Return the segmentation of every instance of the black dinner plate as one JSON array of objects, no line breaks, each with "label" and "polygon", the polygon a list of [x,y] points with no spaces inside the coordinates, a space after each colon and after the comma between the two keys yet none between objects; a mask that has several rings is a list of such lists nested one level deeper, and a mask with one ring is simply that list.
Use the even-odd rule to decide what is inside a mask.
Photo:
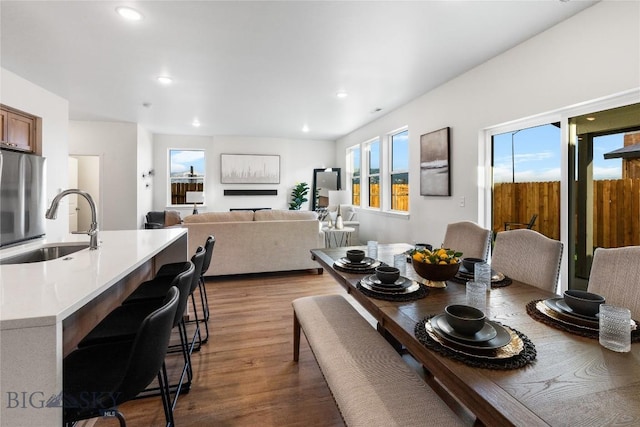
[{"label": "black dinner plate", "polygon": [[440,330],[453,339],[473,343],[477,343],[489,341],[497,336],[497,330],[488,322],[485,323],[482,329],[473,335],[464,335],[457,332],[449,323],[445,315],[442,315],[436,319],[436,324],[440,329]]},{"label": "black dinner plate", "polygon": [[597,313],[595,316],[590,316],[579,313],[576,312],[567,305],[565,300],[562,298],[560,298],[554,303],[562,310],[569,314],[586,319],[587,320],[595,321],[599,322],[599,318]]},{"label": "black dinner plate", "polygon": [[560,315],[560,317],[566,321],[581,326],[598,329],[599,327],[599,319],[595,317],[578,316],[576,313],[566,311],[562,307],[558,305],[558,301],[562,300],[564,302],[562,296],[557,298],[552,298],[544,300],[545,305],[552,310]]},{"label": "black dinner plate", "polygon": [[[469,280],[473,280],[475,277],[474,273],[470,272],[461,264],[458,271],[456,275],[457,276],[463,279]],[[491,282],[499,282],[505,279],[505,275],[492,269],[491,272]]]},{"label": "black dinner plate", "polygon": [[415,292],[420,289],[420,284],[406,277],[402,277],[396,281],[396,286],[382,285],[375,275],[368,275],[360,280],[360,285],[371,291],[386,294],[406,294]]},{"label": "black dinner plate", "polygon": [[365,257],[362,261],[358,262],[351,262],[347,257],[343,257],[335,261],[335,263],[347,268],[356,269],[368,269],[377,267],[381,263],[374,259],[369,257]]},{"label": "black dinner plate", "polygon": [[496,335],[494,338],[487,341],[477,342],[472,343],[467,341],[461,341],[446,334],[439,326],[439,318],[444,317],[444,313],[433,317],[430,321],[432,329],[444,340],[461,347],[476,350],[494,350],[504,346],[511,342],[511,335],[506,329],[497,323],[487,320],[496,331]]}]

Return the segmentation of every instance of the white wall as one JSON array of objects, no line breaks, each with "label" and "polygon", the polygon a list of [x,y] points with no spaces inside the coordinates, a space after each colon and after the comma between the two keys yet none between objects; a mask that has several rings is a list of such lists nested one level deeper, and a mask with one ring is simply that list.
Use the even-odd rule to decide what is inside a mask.
[{"label": "white wall", "polygon": [[139,228],[139,221],[137,204],[138,200],[138,187],[142,178],[137,176],[137,145],[138,141],[137,132],[137,125],[133,123],[109,122],[69,121],[69,153],[73,155],[93,155],[100,156],[101,172],[100,170],[101,193],[99,198],[102,208],[102,215],[98,219],[99,230],[114,230],[135,229]]},{"label": "white wall", "polygon": [[[101,192],[100,189],[100,157],[96,156],[74,156],[77,161],[77,174],[78,188],[89,193],[93,198],[97,213],[99,227],[101,227],[100,218],[101,218],[102,206],[99,196]],[[79,209],[77,220],[77,230],[82,231],[89,230],[92,218],[89,203],[81,196],[77,196]]]},{"label": "white wall", "polygon": [[[136,178],[137,182],[137,208],[138,228],[144,228],[145,216],[147,212],[153,210],[153,190],[152,186],[153,180],[152,176],[148,176],[149,171],[153,170],[153,134],[139,125],[137,127],[137,174]],[[143,174],[147,176],[144,179]]]},{"label": "white wall", "polygon": [[[206,158],[205,207],[199,211],[227,211],[231,208],[257,208],[288,209],[290,194],[295,184],[299,182],[307,182],[312,188],[313,168],[333,167],[336,156],[334,141],[318,140],[295,140],[270,138],[223,136],[205,137],[200,136],[154,135],[153,148],[153,165],[156,172],[153,181],[153,200],[154,210],[163,210],[167,208],[168,192],[168,148],[204,149]],[[220,157],[221,153],[238,154],[271,154],[280,155],[280,184],[220,184]],[[278,196],[224,196],[223,189],[278,189]],[[192,213],[192,207],[179,209],[183,217]],[[308,204],[301,209],[310,209]]]},{"label": "white wall", "polygon": [[[58,192],[66,188],[68,180],[68,109],[68,101],[38,86],[3,68],[0,68],[0,103],[29,113],[42,118],[42,154],[46,159],[46,185],[47,203],[49,203]],[[56,220],[49,220],[45,221],[47,238],[54,240],[58,240],[68,233],[68,201],[63,199]]]},{"label": "white wall", "polygon": [[[402,219],[363,209],[359,212],[361,240],[374,239],[384,242],[395,241],[422,241],[440,245],[447,223],[465,219],[478,221],[478,148],[479,132],[488,127],[640,87],[640,2],[606,2],[598,4],[424,95],[404,106],[340,139],[337,145],[337,166],[345,168],[344,155],[346,148],[407,125],[410,133],[410,219]],[[447,126],[451,128],[452,197],[428,197],[419,195],[419,136]],[[465,197],[465,207],[459,207],[460,197]]]}]

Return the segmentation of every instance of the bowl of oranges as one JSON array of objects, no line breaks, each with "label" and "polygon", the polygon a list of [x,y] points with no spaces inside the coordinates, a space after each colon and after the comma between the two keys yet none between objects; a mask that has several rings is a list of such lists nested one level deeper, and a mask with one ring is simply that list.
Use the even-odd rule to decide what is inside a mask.
[{"label": "bowl of oranges", "polygon": [[432,249],[434,250],[424,249],[418,249],[411,251],[412,265],[416,273],[425,280],[424,284],[430,287],[441,288],[446,287],[446,281],[452,279],[456,274],[460,266],[460,258],[463,253],[447,248]]}]

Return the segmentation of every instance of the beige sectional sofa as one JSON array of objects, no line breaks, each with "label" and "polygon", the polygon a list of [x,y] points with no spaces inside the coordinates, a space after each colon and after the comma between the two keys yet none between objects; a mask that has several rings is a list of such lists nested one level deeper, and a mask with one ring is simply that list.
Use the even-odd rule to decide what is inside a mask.
[{"label": "beige sectional sofa", "polygon": [[207,236],[212,235],[216,238],[211,265],[205,275],[211,276],[311,269],[321,270],[317,262],[311,259],[310,249],[324,247],[324,237],[316,213],[311,211],[259,210],[255,211],[210,212],[185,217],[182,226],[188,229],[189,253],[194,253],[197,247],[204,244]]}]

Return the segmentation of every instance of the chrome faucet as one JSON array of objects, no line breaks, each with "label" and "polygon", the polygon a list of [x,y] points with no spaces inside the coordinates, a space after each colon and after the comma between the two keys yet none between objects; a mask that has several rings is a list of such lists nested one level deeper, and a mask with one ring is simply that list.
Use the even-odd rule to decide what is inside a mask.
[{"label": "chrome faucet", "polygon": [[90,237],[90,249],[93,250],[97,249],[99,245],[98,238],[98,229],[96,207],[94,202],[90,194],[84,191],[77,189],[68,189],[57,194],[51,203],[50,207],[46,210],[45,217],[48,219],[56,219],[59,203],[62,198],[70,194],[77,194],[83,196],[89,204],[91,210],[92,220],[90,228],[88,231],[78,232],[72,232],[75,234],[88,234]]}]

